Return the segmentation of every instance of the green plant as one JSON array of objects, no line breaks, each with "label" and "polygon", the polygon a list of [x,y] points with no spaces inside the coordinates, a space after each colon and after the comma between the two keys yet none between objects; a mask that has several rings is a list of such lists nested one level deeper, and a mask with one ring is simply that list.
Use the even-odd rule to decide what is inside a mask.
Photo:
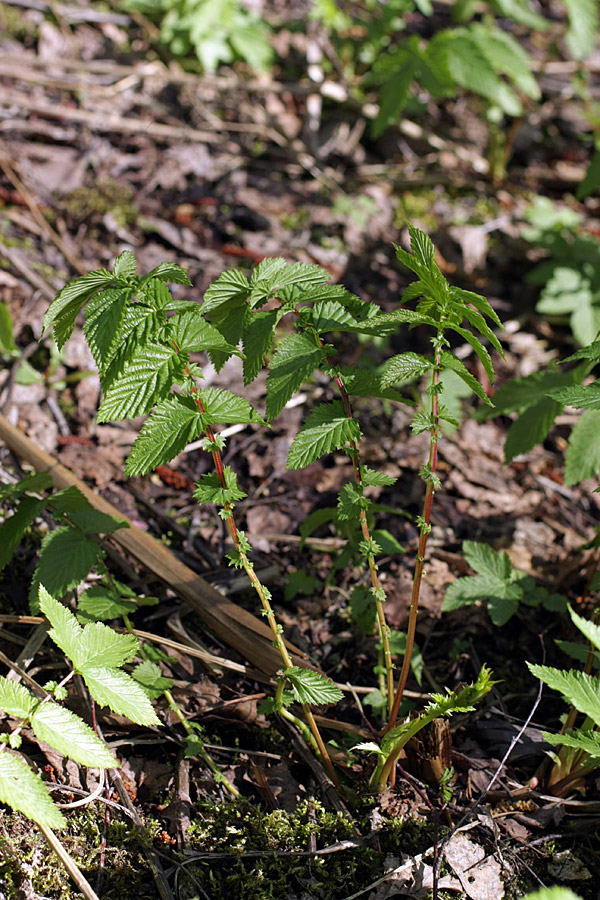
[{"label": "green plant", "polygon": [[[582,786],[585,775],[597,768],[600,757],[600,678],[591,673],[595,650],[600,651],[600,627],[597,623],[583,618],[569,608],[569,613],[574,624],[588,641],[592,648],[583,671],[573,669],[567,670],[527,663],[532,674],[554,690],[559,692],[572,709],[560,734],[543,733],[545,740],[562,749],[558,754],[552,754],[554,765],[546,780],[547,788],[558,794],[575,786]],[[585,717],[580,726],[575,727],[578,712]]]},{"label": "green plant", "polygon": [[22,742],[21,732],[24,727],[29,726],[37,739],[43,741],[63,754],[88,767],[117,768],[119,764],[102,741],[80,717],[61,705],[67,696],[66,684],[77,674],[81,676],[94,700],[101,706],[105,706],[141,725],[161,725],[144,690],[121,667],[138,652],[138,640],[130,635],[120,635],[100,622],[80,627],[74,615],[39,585],[38,592],[39,605],[52,627],[48,634],[70,661],[72,669],[60,682],[50,682],[42,689],[33,682],[35,694],[19,683],[0,676],[0,707],[9,715],[21,721],[10,733],[0,735],[0,800],[42,825],[54,828],[62,828],[66,823],[60,811],[51,800],[42,780],[17,751]]},{"label": "green plant", "polygon": [[[438,486],[437,445],[441,420],[450,418],[440,401],[442,370],[454,371],[481,401],[489,403],[481,385],[451,351],[448,334],[454,332],[471,346],[491,380],[494,374],[490,358],[477,333],[501,352],[499,341],[484,317],[501,324],[484,297],[450,286],[434,262],[434,246],[425,234],[411,227],[412,254],[396,247],[398,259],[419,277],[404,293],[402,303],[417,299],[416,311],[404,307],[385,315],[374,303],[364,303],[341,286],[327,284],[329,273],[315,265],[285,263],[284,259],[264,259],[248,278],[238,269],[225,272],[207,289],[202,305],[173,298],[165,283],[189,284],[187,274],[177,266],[163,263],[145,277],[137,276],[134,256],[127,251],[117,258],[113,271],[98,270],[69,283],[52,302],[45,319],[59,347],[70,337],[79,309],[86,304],[84,332],[98,366],[104,395],[98,414],[98,421],[125,419],[149,413],[124,467],[128,475],[143,475],[177,455],[190,442],[202,437],[202,448],[212,455],[215,471],[200,478],[194,494],[197,501],[215,503],[231,537],[230,564],[245,570],[258,596],[283,664],[275,695],[265,708],[295,723],[336,778],[310,706],[336,703],[342,694],[323,674],[293,665],[271,605],[271,594],[258,578],[251,561],[249,540],[236,524],[234,507],[245,495],[233,470],[221,461],[225,440],[214,426],[238,423],[265,425],[263,418],[245,399],[228,391],[201,387],[201,371],[190,355],[207,351],[218,370],[232,355],[243,355],[244,384],[253,382],[270,353],[265,419],[272,421],[315,368],[327,373],[340,398],[314,407],[292,442],[287,459],[288,469],[302,468],[336,449],[349,454],[355,479],[341,489],[336,515],[340,522],[354,522],[360,533],[357,549],[371,583],[369,590],[382,643],[389,732],[394,731],[410,668],[434,489]],[[376,560],[382,549],[371,531],[372,507],[368,487],[389,485],[395,480],[362,464],[360,453],[360,426],[352,411],[351,396],[402,399],[393,386],[425,375],[431,376],[426,409],[418,410],[412,422],[414,432],[430,431],[430,458],[421,473],[426,486],[414,578],[404,661],[398,685],[394,685],[394,667],[384,609],[385,598]],[[325,335],[335,330],[378,336],[389,334],[402,324],[432,328],[432,357],[409,353],[389,359],[381,378],[368,369],[339,367]],[[463,695],[448,694],[441,702],[441,715],[466,706]],[[469,697],[482,696],[492,683],[484,669]],[[289,331],[271,347],[284,318]],[[397,756],[398,743],[389,738],[390,761]],[[411,733],[428,722],[429,711],[411,727]],[[289,708],[299,702],[304,721]],[[393,765],[391,761],[385,770],[387,778]]]},{"label": "green plant", "polygon": [[523,900],[581,900],[583,899],[568,888],[560,886],[554,886],[556,887],[545,888],[529,893],[521,899]]},{"label": "green plant", "polygon": [[229,63],[237,59],[244,60],[254,71],[267,71],[271,65],[273,54],[269,40],[269,27],[239,0],[126,0],[126,8],[137,10],[160,22],[161,39],[175,56],[184,57],[194,53],[205,71],[213,73],[220,63]]},{"label": "green plant", "polygon": [[549,611],[560,612],[566,610],[566,598],[560,594],[550,594],[547,589],[536,584],[533,578],[520,570],[514,569],[506,552],[496,552],[487,544],[470,541],[465,541],[462,546],[463,556],[468,563],[479,575],[459,578],[454,581],[447,590],[442,605],[442,611],[447,612],[481,601],[486,602],[488,614],[494,625],[501,626],[507,623],[516,612],[520,604],[531,606],[541,606]]},{"label": "green plant", "polygon": [[537,311],[555,320],[568,320],[575,339],[582,345],[588,344],[591,335],[595,335],[600,329],[600,241],[594,234],[585,232],[583,228],[583,217],[571,208],[555,206],[547,197],[538,197],[525,213],[529,225],[522,234],[525,239],[545,252],[548,256],[529,273],[527,279],[530,283],[542,286],[540,298],[536,306]]}]

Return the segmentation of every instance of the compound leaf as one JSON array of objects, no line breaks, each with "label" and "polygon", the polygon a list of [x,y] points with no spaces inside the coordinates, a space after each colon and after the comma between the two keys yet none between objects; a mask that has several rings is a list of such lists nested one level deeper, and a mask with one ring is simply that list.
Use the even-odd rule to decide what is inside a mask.
[{"label": "compound leaf", "polygon": [[157,279],[164,282],[174,283],[184,285],[191,286],[191,282],[188,274],[185,269],[174,263],[168,262],[162,262],[146,276],[142,279],[143,283],[152,279]]},{"label": "compound leaf", "polygon": [[469,371],[462,361],[448,351],[442,351],[441,360],[443,366],[457,374],[478,398],[488,405],[492,406],[493,404],[487,396],[483,387]]},{"label": "compound leaf", "polygon": [[169,339],[175,343],[179,351],[183,353],[196,353],[214,350],[221,350],[233,354],[238,352],[236,347],[227,342],[220,331],[202,317],[200,308],[197,304],[193,309],[183,311],[170,318],[171,329],[169,333]]},{"label": "compound leaf", "polygon": [[155,663],[148,660],[144,660],[135,667],[132,672],[132,677],[144,690],[151,700],[159,698],[166,691],[171,689],[173,685],[172,679],[164,676],[159,666]]},{"label": "compound leaf", "polygon": [[[589,730],[577,730],[563,734],[554,734],[546,732],[541,732],[544,738],[549,744],[566,746],[582,750],[589,756],[593,758],[600,758],[600,732]],[[574,894],[572,900],[577,900]]]},{"label": "compound leaf", "polygon": [[30,719],[32,729],[37,738],[67,756],[85,766],[103,768],[116,768],[119,764],[106,746],[89,726],[78,716],[69,710],[52,702],[44,702],[39,704]]},{"label": "compound leaf", "polygon": [[100,374],[103,375],[114,356],[117,341],[127,302],[131,297],[133,292],[131,288],[108,288],[103,290],[90,300],[85,311],[84,333]]},{"label": "compound leaf", "polygon": [[194,493],[194,497],[201,503],[208,502],[221,506],[240,500],[246,497],[246,493],[239,488],[237,484],[237,474],[228,466],[224,466],[224,479],[227,486],[224,488],[219,480],[217,473],[206,474],[202,476],[197,484]]},{"label": "compound leaf", "polygon": [[321,456],[334,450],[340,449],[352,441],[356,442],[360,440],[360,429],[357,421],[347,417],[341,402],[335,402],[320,405],[312,411],[296,436],[289,450],[286,467],[290,469],[299,469],[309,465]]},{"label": "compound leaf", "polygon": [[60,811],[53,802],[41,778],[31,770],[22,758],[8,751],[3,751],[0,755],[0,801],[8,805],[42,826],[58,829],[66,826],[66,822]]}]

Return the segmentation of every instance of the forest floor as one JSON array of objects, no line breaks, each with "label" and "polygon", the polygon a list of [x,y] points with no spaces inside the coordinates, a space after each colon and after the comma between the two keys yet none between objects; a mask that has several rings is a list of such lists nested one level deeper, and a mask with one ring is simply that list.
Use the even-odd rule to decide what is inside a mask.
[{"label": "forest floor", "polygon": [[[120,773],[146,829],[136,831],[122,811],[97,803],[73,812],[61,841],[102,898],[235,897],[283,900],[424,897],[434,888],[467,898],[517,897],[541,884],[566,884],[587,898],[600,896],[597,830],[600,787],[594,772],[577,788],[556,797],[542,788],[543,730],[559,730],[562,705],[531,676],[525,662],[567,665],[554,639],[575,639],[567,618],[523,605],[505,626],[495,627],[483,604],[441,615],[443,592],[458,576],[469,574],[460,549],[466,539],[507,551],[513,565],[587,612],[594,607],[588,591],[600,501],[593,482],[564,487],[564,448],[576,414],[565,413],[542,445],[504,465],[503,445],[510,419],[465,420],[439,442],[442,488],[436,495],[417,639],[423,658],[423,681],[409,683],[416,705],[431,691],[471,681],[485,662],[499,683],[475,713],[451,719],[454,789],[446,807],[416,761],[404,760],[395,787],[378,796],[368,793],[369,758],[351,752],[342,723],[364,739],[381,727],[368,692],[378,686],[376,642],[350,619],[347,604],[358,574],[352,566],[331,574],[343,541],[325,524],[301,546],[299,527],[311,512],[332,506],[352,467],[347,456],[336,454],[298,472],[284,469],[289,444],[316,397],[329,395],[318,379],[305,387],[268,431],[246,425],[229,439],[226,462],[236,467],[247,498],[239,510],[287,638],[338,684],[353,686],[324,727],[347,773],[347,793],[336,801],[309,755],[257,707],[271,689],[252,664],[210,631],[168,586],[109,542],[109,567],[137,593],[159,597],[160,605],[139,610],[135,627],[174,640],[166,670],[184,714],[203,724],[210,752],[245,799],[231,800],[198,758],[182,759],[177,721],[162,702],[164,730],[133,729],[116,716],[101,717],[102,729],[121,758]],[[193,285],[184,297],[200,301],[209,283],[227,268],[252,265],[268,255],[319,264],[353,292],[392,311],[411,278],[396,261],[392,243],[405,244],[407,220],[429,233],[438,249],[437,262],[449,281],[486,296],[502,320],[505,359],[495,359],[499,385],[565,358],[577,347],[565,323],[552,324],[534,311],[539,289],[525,282],[537,253],[523,237],[526,210],[537,195],[568,203],[584,215],[591,234],[599,199],[576,205],[571,195],[585,174],[589,151],[575,137],[587,127],[570,86],[573,68],[558,62],[542,79],[544,102],[521,121],[507,169],[496,181],[489,176],[488,132],[475,102],[459,99],[425,109],[417,125],[406,120],[374,142],[365,110],[326,98],[317,118],[306,115],[310,85],[228,71],[212,76],[189,74],[150,51],[142,26],[131,41],[129,16],[108,12],[95,22],[87,5],[71,9],[70,18],[50,19],[38,3],[0,6],[0,296],[10,313],[19,356],[0,370],[0,411],[14,426],[241,607],[258,614],[248,584],[225,567],[226,536],[217,515],[194,506],[193,482],[209,468],[202,452],[183,453],[169,466],[143,479],[124,479],[123,465],[140,423],[96,424],[101,387],[80,329],[59,356],[41,336],[44,312],[64,281],[111,263],[125,247],[134,251],[142,274],[166,259],[187,268]],[[390,627],[405,629],[423,493],[418,473],[426,457],[427,435],[411,435],[408,408],[373,400],[359,406],[365,462],[398,478],[377,500],[388,508],[377,523],[405,548],[380,562]],[[79,897],[31,824],[4,810],[0,815],[0,898]],[[416,329],[386,344],[343,339],[337,348],[343,365],[367,358],[376,366],[392,351],[427,352],[427,335]],[[1,574],[2,613],[26,617],[35,541]],[[88,789],[80,769],[31,742],[29,752],[71,800]],[[24,621],[3,626],[3,650],[15,659],[34,626]],[[238,389],[242,374],[233,360],[218,373],[207,364],[204,384]],[[290,63],[303,52],[301,36],[289,34],[278,50]],[[19,462],[0,441],[0,478],[19,472]],[[224,665],[208,664],[186,653],[185,645],[223,657]],[[264,407],[264,377],[245,394],[258,409]],[[533,716],[506,761],[505,753],[533,710]],[[440,871],[433,859],[443,840],[448,842]]]}]

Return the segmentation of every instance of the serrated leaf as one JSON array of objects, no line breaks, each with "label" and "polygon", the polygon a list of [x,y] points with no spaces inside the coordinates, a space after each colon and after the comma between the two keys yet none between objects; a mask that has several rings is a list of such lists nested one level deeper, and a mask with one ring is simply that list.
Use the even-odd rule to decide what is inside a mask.
[{"label": "serrated leaf", "polygon": [[7,715],[25,719],[38,702],[24,686],[6,678],[0,675],[0,707]]},{"label": "serrated leaf", "polygon": [[484,389],[474,376],[469,372],[464,363],[448,351],[443,351],[441,357],[442,364],[445,368],[455,372],[478,398],[488,405],[493,405],[487,396]]},{"label": "serrated leaf", "polygon": [[115,712],[128,718],[136,724],[148,726],[161,724],[154,711],[149,699],[141,686],[128,675],[120,670],[103,667],[82,667],[81,674],[94,700],[101,706],[107,706]]},{"label": "serrated leaf", "polygon": [[228,343],[218,329],[204,319],[200,311],[200,307],[196,305],[195,309],[184,311],[175,315],[169,320],[171,328],[168,335],[170,340],[174,341],[179,351],[185,353],[196,353],[214,350],[221,350],[233,354],[238,352],[236,347]]},{"label": "serrated leaf", "polygon": [[464,541],[462,545],[462,551],[465,559],[472,569],[481,575],[488,575],[501,580],[506,580],[510,579],[512,572],[512,566],[508,554],[504,551],[496,552],[486,543],[470,541]]},{"label": "serrated leaf", "polygon": [[174,392],[165,400],[157,404],[144,424],[127,459],[124,472],[129,476],[139,476],[147,474],[159,465],[167,463],[184,450],[187,445],[198,438],[205,430],[208,418],[202,414],[193,399]]},{"label": "serrated leaf", "polygon": [[343,698],[343,692],[326,676],[313,670],[297,667],[290,667],[283,672],[284,676],[290,683],[295,698],[299,703],[322,706],[336,703]]},{"label": "serrated leaf", "polygon": [[157,279],[164,282],[173,283],[184,285],[191,286],[191,282],[188,274],[185,269],[174,263],[168,262],[162,262],[147,275],[143,280]]},{"label": "serrated leaf", "polygon": [[354,483],[350,482],[341,488],[338,499],[337,515],[339,520],[344,521],[350,520],[358,516],[361,508],[367,509],[369,502],[364,496],[361,489]]},{"label": "serrated leaf", "polygon": [[600,727],[600,679],[580,671],[572,670],[562,670],[550,667],[526,663],[533,675],[554,690],[558,691],[568,703],[576,707],[579,711],[592,719],[596,725]]},{"label": "serrated leaf", "polygon": [[541,15],[532,10],[530,0],[493,0],[491,5],[497,9],[499,14],[510,20],[534,30],[541,31],[546,31],[550,26],[550,22]]},{"label": "serrated leaf", "polygon": [[126,250],[117,256],[113,268],[113,275],[121,277],[128,277],[135,276],[137,271],[137,263],[134,255],[132,251]]},{"label": "serrated leaf", "polygon": [[66,284],[53,300],[45,314],[44,321],[44,330],[52,325],[53,335],[59,349],[61,349],[71,334],[79,311],[86,301],[98,290],[109,285],[115,281],[113,274],[104,269],[99,269]]},{"label": "serrated leaf", "polygon": [[358,442],[361,436],[358,422],[353,419],[348,419],[341,402],[337,401],[331,403],[323,404],[313,409],[293,441],[288,454],[286,469],[300,469],[309,465],[321,456],[334,450],[342,448],[351,442]]},{"label": "serrated leaf", "polygon": [[255,312],[245,327],[242,336],[244,354],[243,367],[244,385],[246,386],[254,380],[265,364],[265,359],[270,350],[273,341],[277,317],[277,310],[267,312]]},{"label": "serrated leaf", "polygon": [[132,288],[108,288],[101,291],[91,299],[85,310],[84,333],[100,374],[103,375],[114,356],[115,346],[118,339],[121,325],[128,300],[132,297],[133,292]]},{"label": "serrated leaf", "polygon": [[522,113],[522,106],[517,96],[499,76],[481,46],[476,34],[469,29],[450,29],[443,34],[448,68],[452,79],[459,85],[484,97],[499,106],[507,115],[518,116]]},{"label": "serrated leaf", "polygon": [[209,287],[205,293],[201,309],[203,314],[211,313],[223,306],[230,308],[236,306],[243,306],[250,293],[250,286],[246,277],[238,268],[222,273]]},{"label": "serrated leaf", "polygon": [[539,443],[543,441],[555,422],[556,418],[562,411],[564,405],[546,396],[534,405],[527,408],[516,421],[512,422],[507,433],[504,449],[505,461],[510,462],[514,457],[526,453]]},{"label": "serrated leaf", "polygon": [[103,623],[97,622],[85,626],[79,641],[76,657],[72,657],[75,666],[79,671],[84,667],[90,667],[100,666],[112,668],[121,666],[135,656],[139,648],[139,640],[132,634],[119,634]]},{"label": "serrated leaf", "polygon": [[117,618],[124,614],[129,614],[135,611],[136,605],[131,602],[124,601],[112,589],[98,584],[86,590],[79,597],[77,608],[77,616],[80,621],[94,621],[101,620],[105,621]]},{"label": "serrated leaf", "polygon": [[69,590],[77,586],[88,574],[97,561],[100,549],[94,540],[85,536],[79,529],[73,526],[65,526],[49,533],[43,540],[38,565],[35,571],[30,591],[30,602],[32,610],[37,606],[38,587],[43,584],[52,596],[62,596]]},{"label": "serrated leaf", "polygon": [[472,327],[478,331],[480,335],[486,338],[489,342],[499,353],[503,355],[502,348],[498,339],[487,323],[484,318],[478,310],[474,310],[467,306],[463,306],[462,311],[464,316]]},{"label": "serrated leaf", "polygon": [[[217,328],[229,345],[237,347],[242,337],[248,313],[246,305],[242,303],[237,306],[224,305],[214,310],[211,315],[211,323]],[[208,354],[218,373],[227,360],[234,354],[230,351],[212,350]]]},{"label": "serrated leaf", "polygon": [[532,64],[532,58],[509,32],[503,30],[494,25],[490,27],[480,23],[473,23],[470,27],[470,34],[475,40],[478,46],[496,72],[509,77],[526,96],[535,99],[539,99],[541,95],[539,85],[531,70]]},{"label": "serrated leaf", "polygon": [[202,403],[209,421],[214,424],[266,424],[264,420],[247,400],[227,390],[210,387],[200,392]]},{"label": "serrated leaf", "polygon": [[419,229],[409,223],[409,230],[411,245],[411,250],[414,255],[425,267],[429,269],[434,265],[435,253],[435,248],[429,236]]},{"label": "serrated leaf", "polygon": [[100,768],[116,768],[119,764],[106,746],[88,725],[78,716],[69,710],[52,702],[40,703],[30,719],[32,729],[37,738],[67,756],[83,765]]},{"label": "serrated leaf", "polygon": [[199,503],[210,502],[216,505],[221,506],[243,499],[247,496],[245,492],[238,488],[237,481],[237,474],[228,466],[224,466],[224,477],[227,487],[223,488],[219,480],[217,473],[204,474],[196,484],[196,489],[194,492],[194,496]]},{"label": "serrated leaf", "polygon": [[65,827],[66,822],[60,811],[53,802],[40,777],[32,771],[22,758],[8,751],[0,752],[0,801],[15,809],[42,826],[57,829]]},{"label": "serrated leaf", "polygon": [[157,402],[166,398],[175,380],[182,375],[181,361],[174,348],[153,343],[140,353],[124,367],[123,371],[106,392],[97,416],[97,422],[116,421],[133,418],[148,412]]},{"label": "serrated leaf", "polygon": [[279,286],[292,286],[298,284],[305,286],[317,284],[329,281],[331,277],[331,273],[316,264],[306,263],[294,263],[279,272],[276,281]]},{"label": "serrated leaf", "polygon": [[70,660],[76,660],[83,630],[72,613],[61,603],[52,596],[46,589],[44,585],[39,585],[39,607],[52,625],[49,635]]},{"label": "serrated leaf", "polygon": [[388,475],[380,471],[374,470],[368,467],[363,467],[362,472],[362,481],[365,486],[389,486],[393,484],[397,481],[397,477]]},{"label": "serrated leaf", "polygon": [[67,514],[71,522],[87,534],[111,534],[120,529],[129,527],[129,523],[125,520],[114,517],[90,507],[89,509],[79,509]]},{"label": "serrated leaf", "polygon": [[600,471],[600,409],[592,409],[588,408],[581,416],[571,431],[566,452],[565,475],[564,480],[565,486],[571,486],[589,478],[595,477]]},{"label": "serrated leaf", "polygon": [[422,376],[433,369],[433,359],[412,352],[408,352],[403,354],[393,357],[386,363],[384,370],[381,376],[381,382],[382,386],[387,387],[400,382],[406,382]]},{"label": "serrated leaf", "polygon": [[315,344],[308,335],[295,333],[283,339],[277,348],[270,362],[267,389],[266,417],[269,422],[276,417],[293,395],[324,359],[326,352]]},{"label": "serrated leaf", "polygon": [[17,548],[21,543],[26,532],[32,522],[41,514],[47,503],[46,499],[38,499],[31,497],[26,497],[21,500],[17,509],[11,516],[6,516],[0,528],[0,571],[8,564]]},{"label": "serrated leaf", "polygon": [[406,553],[405,549],[389,531],[385,529],[375,529],[372,533],[372,539],[379,545],[381,555],[388,556],[392,556]]},{"label": "serrated leaf", "polygon": [[571,406],[579,409],[600,410],[600,381],[596,381],[587,386],[575,385],[553,390],[549,392],[549,396],[562,404]]},{"label": "serrated leaf", "polygon": [[387,399],[405,403],[412,404],[412,401],[408,400],[394,388],[382,386],[380,376],[368,369],[363,369],[356,367],[344,367],[340,369],[340,374],[349,395],[352,396]]},{"label": "serrated leaf", "polygon": [[569,612],[571,619],[578,629],[597,650],[600,650],[600,626],[592,621],[579,616],[573,609],[569,607]]},{"label": "serrated leaf", "polygon": [[495,381],[495,375],[492,363],[488,352],[478,338],[467,329],[456,325],[451,325],[451,329],[460,335],[472,347],[480,361],[491,383]]},{"label": "serrated leaf", "polygon": [[135,667],[132,672],[132,677],[144,690],[150,699],[158,699],[166,691],[171,689],[173,685],[173,680],[162,675],[162,671],[158,665],[148,660],[144,660]]},{"label": "serrated leaf", "polygon": [[271,285],[275,284],[279,274],[286,268],[287,264],[283,257],[267,257],[254,267],[251,274],[250,283],[253,287],[258,284],[263,284],[267,283]]},{"label": "serrated leaf", "polygon": [[565,746],[584,751],[589,756],[596,759],[600,757],[600,733],[596,731],[591,731],[578,730],[562,734],[554,734],[546,732],[541,732],[544,738],[549,744]]}]

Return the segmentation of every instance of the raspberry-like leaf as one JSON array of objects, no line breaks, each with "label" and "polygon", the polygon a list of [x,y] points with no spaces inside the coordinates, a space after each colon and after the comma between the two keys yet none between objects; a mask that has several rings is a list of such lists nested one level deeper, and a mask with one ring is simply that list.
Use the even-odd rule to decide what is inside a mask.
[{"label": "raspberry-like leaf", "polygon": [[46,827],[57,829],[64,828],[66,822],[60,811],[53,802],[41,778],[31,770],[22,758],[8,751],[3,751],[0,755],[0,801],[10,806],[37,823]]},{"label": "raspberry-like leaf", "polygon": [[52,702],[45,702],[38,705],[30,720],[32,729],[37,738],[79,763],[90,767],[107,768],[117,768],[119,763],[106,746],[89,726],[78,716],[67,709]]},{"label": "raspberry-like leaf", "polygon": [[287,459],[287,469],[300,469],[309,465],[321,456],[360,440],[360,429],[357,421],[347,417],[341,402],[337,401],[316,407],[310,414],[291,445]]},{"label": "raspberry-like leaf", "polygon": [[322,706],[336,703],[343,698],[343,692],[326,676],[312,670],[299,667],[291,667],[284,671],[284,677],[290,682],[295,699],[300,703],[318,706]]},{"label": "raspberry-like leaf", "polygon": [[322,362],[325,356],[325,351],[320,347],[306,334],[291,334],[280,343],[271,360],[267,382],[267,394],[266,417],[269,421],[275,418],[302,384]]},{"label": "raspberry-like leaf", "polygon": [[175,393],[157,405],[145,422],[135,442],[126,462],[125,473],[130,476],[139,476],[147,474],[158,466],[167,463],[184,450],[187,445],[198,438],[203,432],[208,422],[207,416],[202,414],[194,399]]}]

